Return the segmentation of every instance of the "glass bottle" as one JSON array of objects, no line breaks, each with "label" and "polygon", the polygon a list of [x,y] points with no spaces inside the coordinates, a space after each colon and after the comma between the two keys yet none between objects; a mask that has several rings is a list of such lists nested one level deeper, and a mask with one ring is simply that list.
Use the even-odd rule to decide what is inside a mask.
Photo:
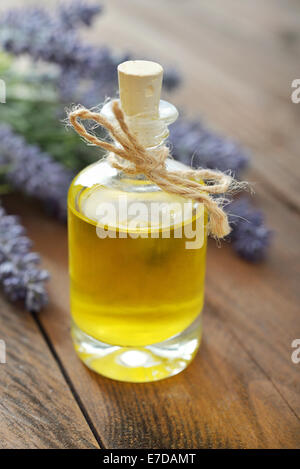
[{"label": "glass bottle", "polygon": [[[203,307],[206,247],[206,216],[202,206],[180,196],[163,191],[142,174],[132,175],[115,168],[108,159],[103,159],[87,167],[74,178],[69,191],[68,202],[69,260],[71,291],[72,336],[77,354],[88,367],[104,376],[123,381],[136,382],[147,382],[162,379],[179,373],[191,362],[200,344],[202,332],[201,313]],[[168,125],[175,121],[178,114],[175,107],[160,99],[162,68],[153,62],[133,61],[119,65],[120,103],[130,129],[149,152],[159,152],[168,136]],[[110,102],[102,108],[101,114],[115,124]],[[169,170],[180,169],[181,164],[168,158],[165,165]]]}]

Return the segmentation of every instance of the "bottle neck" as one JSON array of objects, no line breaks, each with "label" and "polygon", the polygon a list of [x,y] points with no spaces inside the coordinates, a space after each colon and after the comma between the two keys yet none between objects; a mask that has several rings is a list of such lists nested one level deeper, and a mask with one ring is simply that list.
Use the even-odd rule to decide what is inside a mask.
[{"label": "bottle neck", "polygon": [[[126,123],[130,131],[137,139],[139,143],[155,156],[155,155],[159,153],[169,135],[168,126],[176,120],[178,116],[178,112],[174,105],[162,100],[160,100],[159,111],[157,116],[151,115],[142,115],[126,116]],[[112,110],[112,100],[103,106],[101,113],[106,119],[110,121],[112,125],[117,126],[118,124]],[[147,180],[142,174],[134,175],[127,174],[123,176],[129,179]],[[121,166],[125,161],[120,157],[114,154],[114,157]],[[118,142],[114,142],[116,146],[121,146]],[[121,178],[122,171],[120,171],[120,176]]]},{"label": "bottle neck", "polygon": [[[168,126],[176,120],[178,116],[178,112],[174,105],[162,100],[161,99],[159,107],[158,115],[147,115],[139,114],[131,116],[126,116],[126,122],[130,130],[136,137],[140,144],[150,150],[157,151],[160,145],[163,145],[169,134]],[[117,123],[112,110],[112,101],[110,101],[104,105],[100,113],[114,125],[118,124]]]}]

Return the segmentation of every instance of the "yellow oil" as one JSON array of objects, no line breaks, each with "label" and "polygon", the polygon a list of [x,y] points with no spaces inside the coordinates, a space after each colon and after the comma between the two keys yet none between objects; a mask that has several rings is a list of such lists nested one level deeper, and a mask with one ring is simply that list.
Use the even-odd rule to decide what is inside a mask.
[{"label": "yellow oil", "polygon": [[[149,237],[130,238],[131,232],[125,239],[118,236],[122,229],[117,227],[117,238],[100,239],[96,233],[97,221],[96,213],[85,208],[85,201],[99,197],[100,190],[102,199],[112,200],[118,198],[123,192],[117,189],[98,186],[83,187],[78,179],[70,187],[68,203],[69,255],[71,290],[71,312],[74,322],[83,332],[104,343],[127,347],[134,346],[142,346],[161,342],[177,334],[185,329],[192,323],[202,310],[204,295],[205,260],[206,248],[206,235],[201,249],[186,249],[186,237],[174,238],[175,225],[170,227],[170,238],[162,238],[163,229],[158,228],[159,236],[155,238]],[[148,199],[154,200],[161,193],[154,192],[147,195]],[[175,196],[167,194],[167,198],[170,202]],[[139,197],[139,194],[131,194],[131,197]]]}]

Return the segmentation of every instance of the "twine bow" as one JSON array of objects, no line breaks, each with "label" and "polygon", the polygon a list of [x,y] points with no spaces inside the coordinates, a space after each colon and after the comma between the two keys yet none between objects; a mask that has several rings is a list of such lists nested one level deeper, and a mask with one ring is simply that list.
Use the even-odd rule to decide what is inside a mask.
[{"label": "twine bow", "polygon": [[[209,214],[209,231],[215,238],[222,238],[229,234],[231,230],[228,221],[227,215],[220,204],[220,200],[212,198],[210,194],[223,194],[238,189],[243,184],[236,181],[231,176],[218,171],[207,169],[168,171],[165,164],[166,159],[169,155],[169,149],[165,146],[154,152],[148,150],[139,143],[137,139],[130,131],[125,121],[124,113],[119,106],[117,101],[112,101],[112,109],[119,126],[114,126],[104,117],[97,113],[84,108],[79,108],[69,113],[69,121],[74,128],[85,140],[110,152],[109,158],[112,166],[129,174],[144,174],[148,179],[167,192],[182,196],[204,204]],[[94,135],[90,134],[79,120],[94,120],[108,131],[113,140],[118,143],[120,147],[98,138]],[[118,161],[113,155],[117,155],[123,159]]]}]

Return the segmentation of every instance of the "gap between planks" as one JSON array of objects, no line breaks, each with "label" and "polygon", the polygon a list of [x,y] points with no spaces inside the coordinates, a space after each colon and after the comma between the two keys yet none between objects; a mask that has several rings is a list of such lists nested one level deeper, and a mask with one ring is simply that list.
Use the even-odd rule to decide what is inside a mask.
[{"label": "gap between planks", "polygon": [[66,383],[69,388],[71,393],[81,412],[96,440],[98,444],[100,449],[105,449],[105,446],[92,421],[87,410],[83,404],[74,386],[70,377],[62,363],[55,349],[54,345],[51,341],[36,313],[31,313],[32,316],[51,354],[56,362],[61,373]]}]

